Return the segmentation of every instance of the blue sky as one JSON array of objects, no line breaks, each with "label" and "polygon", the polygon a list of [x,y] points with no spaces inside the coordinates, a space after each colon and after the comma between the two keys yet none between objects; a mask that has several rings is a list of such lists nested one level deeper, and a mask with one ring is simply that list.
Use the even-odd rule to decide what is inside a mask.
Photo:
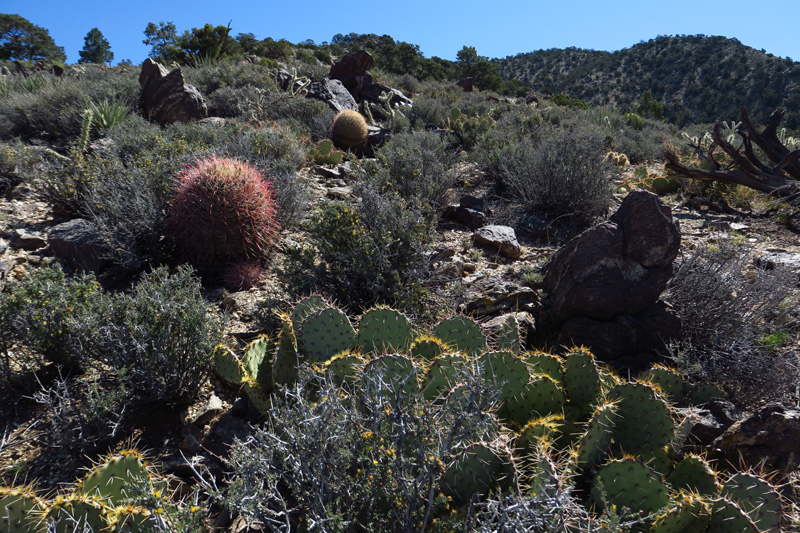
[{"label": "blue sky", "polygon": [[329,40],[337,33],[365,33],[388,34],[397,40],[418,44],[423,54],[453,60],[463,45],[474,46],[480,55],[496,58],[540,49],[574,47],[614,51],[660,35],[699,34],[735,37],[746,45],[800,62],[800,41],[797,37],[797,24],[800,7],[796,0],[727,0],[674,0],[654,2],[646,0],[597,0],[461,1],[341,2],[310,0],[211,1],[199,0],[117,2],[113,0],[3,0],[0,11],[19,15],[49,30],[57,45],[65,47],[69,64],[77,61],[86,33],[97,26],[109,41],[117,62],[127,58],[138,64],[147,57],[150,48],[141,43],[147,22],[173,21],[179,32],[209,23],[227,25],[231,20],[232,34],[252,33],[261,39],[268,37],[296,42],[311,38],[318,43]]}]

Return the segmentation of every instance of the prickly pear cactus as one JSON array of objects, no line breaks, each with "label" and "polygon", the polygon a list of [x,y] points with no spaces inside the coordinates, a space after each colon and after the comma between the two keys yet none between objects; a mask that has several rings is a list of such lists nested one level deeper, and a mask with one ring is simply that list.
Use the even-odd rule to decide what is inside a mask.
[{"label": "prickly pear cactus", "polygon": [[645,450],[654,450],[668,445],[674,437],[675,426],[667,406],[651,386],[641,383],[634,382],[617,385],[609,393],[609,399],[619,402],[619,418],[616,424],[615,439],[620,445],[622,450],[633,453]]},{"label": "prickly pear cactus", "polygon": [[713,502],[711,519],[707,531],[709,533],[760,533],[758,526],[753,522],[747,512],[745,511],[736,503],[724,498],[721,498]]},{"label": "prickly pear cactus", "polygon": [[443,354],[445,348],[443,342],[439,339],[432,336],[426,335],[415,339],[411,346],[411,355],[414,359],[423,361],[432,362]]},{"label": "prickly pear cactus", "polygon": [[563,412],[566,403],[563,390],[550,377],[540,375],[532,378],[519,394],[506,399],[498,414],[502,417],[506,417],[514,421],[520,427],[525,425],[533,418],[546,416]]},{"label": "prickly pear cactus", "polygon": [[520,352],[523,343],[521,338],[520,329],[518,321],[514,315],[510,314],[497,333],[495,340],[495,344],[499,350],[505,350],[516,354]]},{"label": "prickly pear cactus", "polygon": [[613,403],[606,403],[595,409],[587,425],[585,431],[580,437],[577,449],[577,462],[583,467],[593,468],[605,462],[608,457],[618,415],[617,410],[617,405]]},{"label": "prickly pear cactus", "polygon": [[244,382],[244,390],[248,397],[252,406],[263,416],[268,415],[272,407],[272,406],[269,394],[263,390],[256,381],[248,378]]},{"label": "prickly pear cactus", "polygon": [[29,487],[0,487],[0,531],[17,533],[18,532],[35,532],[40,521],[40,516],[44,511],[45,507],[43,503]]},{"label": "prickly pear cactus", "polygon": [[780,524],[782,515],[782,508],[779,496],[774,487],[767,481],[752,473],[741,472],[733,475],[724,483],[720,491],[722,495],[735,502],[745,511],[760,530],[765,531],[776,531]]},{"label": "prickly pear cactus", "polygon": [[593,356],[587,349],[574,349],[564,356],[564,370],[565,390],[570,403],[577,408],[583,420],[591,414],[594,405],[597,401],[601,390],[601,384],[599,372]]},{"label": "prickly pear cactus", "polygon": [[258,383],[264,393],[268,393],[272,390],[273,379],[272,375],[273,355],[277,346],[266,336],[261,336],[252,342],[245,348],[242,362],[248,375]]},{"label": "prickly pear cactus", "polygon": [[382,307],[378,307],[369,310],[363,314],[359,322],[358,343],[365,352],[406,351],[410,346],[412,341],[411,324],[408,318],[398,311]]},{"label": "prickly pear cactus", "polygon": [[428,400],[434,400],[443,396],[444,394],[449,393],[456,384],[458,374],[466,368],[467,362],[467,358],[460,354],[447,354],[436,358],[428,365],[422,378],[421,387],[424,397]]},{"label": "prickly pear cactus", "polygon": [[91,469],[89,473],[79,484],[79,492],[89,497],[95,496],[113,506],[121,504],[129,497],[127,493],[133,484],[149,480],[151,473],[141,453],[133,449],[129,449],[116,454],[109,455]]},{"label": "prickly pear cactus", "polygon": [[510,485],[515,471],[510,452],[506,449],[495,445],[477,443],[469,446],[447,467],[440,480],[441,489],[445,495],[450,496],[457,506],[461,506],[469,502],[473,495],[480,494],[484,495],[497,486],[506,487]]},{"label": "prickly pear cactus", "polygon": [[291,319],[292,327],[294,332],[299,332],[302,323],[308,315],[316,311],[330,307],[328,303],[319,295],[312,295],[299,301],[292,310]]},{"label": "prickly pear cactus", "polygon": [[[419,388],[417,377],[417,367],[410,358],[400,355],[388,355],[377,358],[365,365],[363,373],[364,377],[379,377],[381,383],[386,386],[374,392],[383,395],[394,408],[399,395],[406,396],[417,392]],[[365,388],[364,382],[362,378],[362,388]]]},{"label": "prickly pear cactus", "polygon": [[696,494],[680,494],[676,502],[672,503],[666,510],[658,515],[651,529],[651,533],[700,533],[706,530],[711,520],[711,503]]},{"label": "prickly pear cactus", "polygon": [[705,384],[693,384],[685,385],[684,392],[685,397],[690,405],[700,405],[708,402],[714,399],[724,399],[725,397],[724,393],[717,385],[707,383]]},{"label": "prickly pear cactus", "polygon": [[627,507],[633,511],[651,514],[667,506],[669,502],[669,494],[668,489],[655,472],[634,458],[624,458],[609,462],[599,469],[593,482],[592,491],[592,498],[596,505],[601,508],[606,504],[615,505],[619,508]]},{"label": "prickly pear cactus", "polygon": [[693,454],[689,454],[675,464],[673,469],[665,479],[671,486],[674,491],[684,490],[685,491],[702,495],[712,496],[718,494],[719,488],[716,474],[709,464],[703,457]]},{"label": "prickly pear cactus", "polygon": [[324,362],[339,353],[355,347],[357,338],[356,333],[346,314],[339,309],[331,307],[311,312],[302,322],[299,331],[297,341],[311,357],[313,361]]},{"label": "prickly pear cactus", "polygon": [[222,345],[218,345],[215,349],[212,356],[215,368],[217,372],[223,380],[234,385],[240,385],[245,374],[245,370],[240,360],[231,349]]},{"label": "prickly pear cactus", "polygon": [[329,375],[334,383],[340,386],[344,384],[354,385],[357,381],[360,371],[363,366],[363,361],[359,356],[351,352],[342,352],[324,363],[323,368],[325,372]]},{"label": "prickly pear cactus", "polygon": [[558,438],[564,422],[563,416],[559,414],[555,414],[544,417],[533,419],[520,429],[513,442],[515,451],[519,451],[518,456],[525,457],[534,452],[544,442],[555,442]]},{"label": "prickly pear cactus", "polygon": [[523,355],[523,357],[530,366],[530,373],[535,374],[546,375],[555,381],[563,389],[565,384],[562,360],[558,356],[542,352],[531,352]]},{"label": "prickly pear cactus", "polygon": [[432,331],[432,335],[440,340],[449,347],[471,356],[476,356],[486,348],[486,340],[479,325],[472,319],[462,316],[454,316],[443,320],[436,325]]},{"label": "prickly pear cactus", "polygon": [[501,351],[485,353],[476,360],[483,378],[486,382],[495,385],[499,390],[499,400],[503,401],[520,393],[527,384],[529,379],[528,368],[524,361],[510,352]]},{"label": "prickly pear cactus", "polygon": [[641,381],[647,382],[657,386],[664,396],[672,403],[678,403],[683,397],[684,382],[682,376],[675,370],[662,365],[656,365],[642,375]]},{"label": "prickly pear cactus", "polygon": [[297,381],[299,373],[299,355],[297,350],[294,332],[290,322],[286,321],[283,324],[278,343],[278,347],[275,356],[272,369],[273,386],[291,385]]}]

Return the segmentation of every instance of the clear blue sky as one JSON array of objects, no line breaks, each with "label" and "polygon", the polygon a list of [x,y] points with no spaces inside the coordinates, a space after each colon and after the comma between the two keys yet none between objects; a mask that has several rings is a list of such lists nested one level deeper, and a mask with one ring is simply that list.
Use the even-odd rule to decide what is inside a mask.
[{"label": "clear blue sky", "polygon": [[64,46],[69,63],[77,62],[86,35],[91,28],[98,27],[109,41],[117,62],[124,59],[139,63],[147,57],[150,48],[141,43],[147,22],[173,21],[179,32],[209,23],[227,25],[231,20],[232,34],[253,33],[259,38],[286,39],[294,43],[307,39],[320,43],[339,33],[370,33],[391,35],[395,40],[419,44],[422,54],[453,60],[463,45],[474,46],[480,55],[496,58],[540,49],[574,47],[614,51],[660,35],[699,34],[735,37],[746,45],[800,62],[800,40],[797,36],[800,5],[797,0],[660,0],[531,0],[525,1],[489,0],[374,2],[339,2],[312,0],[257,1],[177,0],[118,2],[114,0],[3,0],[0,11],[19,15],[49,30],[57,45]]}]

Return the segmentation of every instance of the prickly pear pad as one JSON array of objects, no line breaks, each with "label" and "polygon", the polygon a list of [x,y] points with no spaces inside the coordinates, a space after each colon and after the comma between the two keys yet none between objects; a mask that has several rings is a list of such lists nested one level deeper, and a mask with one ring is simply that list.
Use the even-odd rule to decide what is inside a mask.
[{"label": "prickly pear pad", "polygon": [[486,345],[486,340],[478,323],[469,318],[461,316],[454,316],[444,319],[435,326],[432,332],[432,335],[442,340],[445,345],[471,356],[475,356],[485,349]]},{"label": "prickly pear pad", "polygon": [[602,508],[604,501],[619,508],[626,507],[635,512],[641,511],[646,514],[651,514],[665,507],[669,502],[669,496],[667,487],[651,469],[635,459],[626,458],[612,461],[600,468],[593,482],[592,493],[592,499],[598,507]]},{"label": "prickly pear pad", "polygon": [[778,494],[770,483],[756,475],[750,473],[740,472],[733,475],[725,482],[720,491],[721,494],[736,502],[750,517],[761,531],[774,531],[779,527],[782,515],[780,498]]},{"label": "prickly pear pad", "polygon": [[339,353],[352,348],[356,346],[356,333],[346,314],[337,308],[328,308],[312,312],[303,321],[298,334],[298,341],[315,362],[324,362]]},{"label": "prickly pear pad", "polygon": [[358,343],[366,353],[374,351],[383,352],[390,350],[406,350],[410,345],[412,340],[411,329],[411,324],[408,318],[397,310],[377,307],[369,310],[363,314],[359,323]]}]

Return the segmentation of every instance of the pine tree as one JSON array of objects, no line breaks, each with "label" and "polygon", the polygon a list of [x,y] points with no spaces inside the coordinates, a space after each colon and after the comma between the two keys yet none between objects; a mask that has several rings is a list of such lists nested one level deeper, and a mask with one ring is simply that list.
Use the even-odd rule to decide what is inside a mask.
[{"label": "pine tree", "polygon": [[114,54],[111,52],[109,43],[98,28],[92,28],[85,37],[85,43],[83,49],[79,52],[80,58],[78,63],[92,63],[101,64],[113,62]]}]

